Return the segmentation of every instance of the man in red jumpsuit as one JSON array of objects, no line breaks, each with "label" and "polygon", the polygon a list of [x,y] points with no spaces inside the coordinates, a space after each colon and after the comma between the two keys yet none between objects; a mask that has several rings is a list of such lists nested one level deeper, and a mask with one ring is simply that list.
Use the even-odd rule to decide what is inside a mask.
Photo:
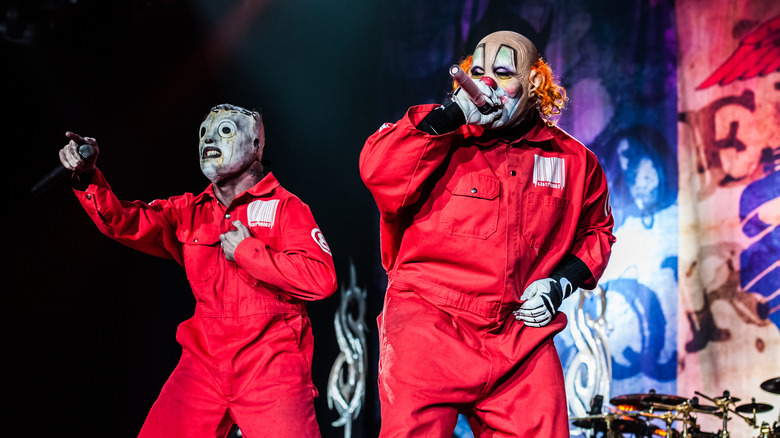
[{"label": "man in red jumpsuit", "polygon": [[562,369],[552,338],[567,325],[565,315],[556,311],[562,300],[579,287],[593,288],[605,268],[614,240],[606,179],[594,153],[545,118],[559,111],[565,96],[530,40],[516,33],[503,31],[485,36],[464,66],[491,108],[483,114],[462,89],[456,90],[450,104],[414,106],[396,124],[385,124],[368,139],[360,157],[361,176],[374,197],[380,212],[380,234],[383,263],[389,278],[383,311],[378,320],[380,335],[379,392],[381,404],[381,437],[402,436],[451,437],[459,413],[468,417],[475,437],[568,437],[567,407]]},{"label": "man in red jumpsuit", "polygon": [[199,154],[202,172],[213,183],[199,195],[186,194],[148,203],[119,201],[95,164],[97,153],[86,160],[80,156],[76,147],[89,142],[98,153],[97,140],[67,132],[70,142],[59,152],[63,166],[74,171],[74,192],[102,233],[130,247],[156,256],[171,258],[184,267],[196,300],[195,315],[178,327],[177,340],[182,346],[182,357],[150,410],[139,437],[225,437],[236,424],[246,437],[320,437],[312,400],[317,395],[311,376],[313,337],[304,302],[330,296],[337,287],[331,252],[307,205],[282,187],[271,173],[265,173],[261,161],[265,140],[261,114],[231,105],[214,106],[200,126]]}]

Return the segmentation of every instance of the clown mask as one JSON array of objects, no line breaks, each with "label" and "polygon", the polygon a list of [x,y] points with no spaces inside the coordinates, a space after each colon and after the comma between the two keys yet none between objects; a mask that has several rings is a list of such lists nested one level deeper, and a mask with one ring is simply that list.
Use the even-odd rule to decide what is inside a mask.
[{"label": "clown mask", "polygon": [[204,175],[215,184],[229,178],[237,176],[246,171],[255,161],[259,161],[262,156],[264,141],[262,122],[253,117],[253,113],[242,108],[225,105],[214,107],[201,124],[199,134],[200,167]]},{"label": "clown mask", "polygon": [[474,80],[482,80],[490,85],[491,80],[497,85],[496,92],[502,103],[502,115],[496,120],[485,127],[491,129],[512,127],[522,122],[534,105],[534,90],[539,82],[532,73],[531,67],[539,59],[538,51],[532,42],[525,37],[517,33],[508,31],[500,31],[488,35],[479,42],[474,52],[470,75]]}]

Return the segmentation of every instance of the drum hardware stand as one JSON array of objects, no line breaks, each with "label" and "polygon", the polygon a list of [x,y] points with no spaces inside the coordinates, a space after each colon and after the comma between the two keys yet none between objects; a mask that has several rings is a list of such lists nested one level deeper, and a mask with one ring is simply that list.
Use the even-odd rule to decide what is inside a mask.
[{"label": "drum hardware stand", "polygon": [[[603,415],[603,416],[605,420],[607,432],[606,435],[607,438],[615,438],[619,437],[618,433],[612,430],[612,426],[611,424],[613,419],[615,419],[619,418],[619,416],[615,414],[607,414]],[[595,432],[594,435],[595,437]]]},{"label": "drum hardware stand", "polygon": [[775,435],[772,434],[772,429],[767,422],[763,422],[760,427],[759,430],[760,433],[759,438],[771,438]]},{"label": "drum hardware stand", "polygon": [[728,422],[730,419],[728,415],[729,411],[744,419],[751,427],[755,427],[754,422],[735,411],[729,408],[729,405],[735,403],[741,399],[730,396],[730,392],[727,390],[723,390],[723,397],[711,398],[695,390],[696,394],[705,398],[712,402],[721,410],[722,424],[722,429],[719,434],[719,438],[729,438],[730,436],[727,427]]},{"label": "drum hardware stand", "polygon": [[[668,437],[672,437],[672,425],[676,419],[682,422],[682,431],[681,438],[687,438],[691,436],[689,430],[696,430],[697,423],[696,422],[697,418],[690,413],[697,412],[693,403],[689,400],[685,400],[682,405],[666,405],[659,403],[653,403],[653,405],[669,411],[669,413],[661,416],[666,422],[666,432]],[[675,411],[676,410],[680,417],[671,414],[671,411]]]},{"label": "drum hardware stand", "polygon": [[737,414],[741,413],[752,414],[752,419],[741,416],[745,421],[755,429],[759,429],[761,438],[778,438],[777,432],[770,428],[767,422],[762,423],[760,427],[758,424],[757,414],[769,411],[774,408],[770,405],[765,403],[757,403],[755,397],[753,397],[751,403],[741,405],[736,407],[735,411]]},{"label": "drum hardware stand", "polygon": [[[757,421],[758,421],[757,417],[757,413],[758,413],[755,407],[752,410],[752,419],[744,417],[739,412],[735,412],[735,413],[746,421],[751,427],[755,428],[759,428]],[[752,406],[757,406],[756,399],[755,397],[752,397]]]},{"label": "drum hardware stand", "polygon": [[[659,419],[665,422],[666,426],[666,431],[667,437],[672,437],[674,432],[672,426],[675,421],[683,421],[681,438],[689,438],[688,425],[690,421],[692,427],[695,426],[695,419],[689,415],[691,408],[690,402],[686,401],[682,406],[675,406],[656,403],[652,403],[648,411],[640,414],[647,417]],[[656,407],[669,411],[663,414],[655,414],[653,412]],[[682,414],[679,418],[675,410],[679,410]]]},{"label": "drum hardware stand", "polygon": [[[762,423],[760,430],[761,433],[760,438],[776,438],[780,437],[780,412],[778,412],[778,417],[771,427],[767,422]],[[774,377],[765,381],[760,384],[761,389],[770,393],[780,395],[780,377]],[[753,404],[755,406],[755,398]]]},{"label": "drum hardware stand", "polygon": [[[599,420],[603,419],[606,427],[606,438],[621,438],[622,434],[613,430],[612,425],[613,421],[621,419],[625,419],[625,417],[636,417],[643,414],[639,413],[627,413],[619,410],[615,412],[574,417],[569,418],[569,421],[584,420]],[[598,432],[594,430],[594,438]]]}]

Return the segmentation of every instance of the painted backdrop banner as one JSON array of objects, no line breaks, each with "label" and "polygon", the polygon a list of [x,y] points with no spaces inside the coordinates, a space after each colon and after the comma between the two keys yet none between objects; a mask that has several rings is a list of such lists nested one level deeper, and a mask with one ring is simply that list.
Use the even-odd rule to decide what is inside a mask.
[{"label": "painted backdrop banner", "polygon": [[[763,381],[780,376],[780,180],[780,72],[780,3],[772,0],[677,0],[679,47],[680,261],[678,392],[686,396],[699,392],[713,398],[724,397],[724,391],[741,400],[736,405],[750,403],[752,398],[775,407],[773,411],[758,415],[759,423],[777,421],[780,397],[759,388]],[[743,419],[735,418],[727,426],[739,436],[759,436]],[[701,417],[703,430],[713,431],[720,428],[719,420],[708,415]]]},{"label": "painted backdrop banner", "polygon": [[[576,308],[579,304],[576,295],[561,307],[569,316],[569,328],[555,339],[566,374],[567,394],[571,416],[578,417],[588,413],[593,396],[603,396],[604,412],[608,412],[610,399],[620,396],[645,393],[677,394],[678,234],[677,89],[676,25],[673,1],[601,2],[569,2],[558,10],[560,26],[553,31],[555,43],[546,54],[553,66],[557,66],[571,102],[558,123],[596,153],[608,178],[617,240],[608,266],[599,283],[604,303],[594,297],[582,300],[584,319],[594,319],[603,314],[602,324],[584,328]],[[572,436],[589,436],[590,430],[572,427]],[[600,362],[600,352],[607,357]]]}]

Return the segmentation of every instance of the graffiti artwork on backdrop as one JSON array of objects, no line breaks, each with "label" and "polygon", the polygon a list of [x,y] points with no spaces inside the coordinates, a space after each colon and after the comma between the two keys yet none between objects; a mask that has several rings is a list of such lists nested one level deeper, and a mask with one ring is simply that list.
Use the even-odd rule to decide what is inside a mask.
[{"label": "graffiti artwork on backdrop", "polygon": [[[759,82],[766,88],[766,81],[772,81],[772,93],[767,94],[747,88],[736,94],[719,97],[699,110],[680,114],[680,121],[688,125],[697,137],[695,156],[699,182],[698,201],[704,201],[714,195],[718,189],[735,188],[741,190],[739,198],[739,221],[746,246],[726,242],[702,248],[700,260],[710,260],[720,264],[724,275],[716,276],[718,283],[705,284],[701,308],[688,315],[693,337],[686,346],[686,352],[695,352],[705,348],[708,342],[726,341],[732,337],[729,328],[720,326],[710,307],[719,300],[729,303],[737,317],[745,324],[759,326],[773,324],[780,328],[780,210],[780,144],[777,144],[779,111],[775,108],[773,115],[759,110],[761,99],[780,102],[780,83],[772,73],[780,68],[780,15],[762,23],[739,22],[735,29],[744,28],[753,29],[744,35],[734,53],[701,84],[699,90],[768,75]],[[762,349],[758,339],[756,347]]]},{"label": "graffiti artwork on backdrop", "polygon": [[[654,2],[619,6],[619,8],[639,8],[635,14],[627,13],[617,20],[610,14],[591,11],[585,6],[574,6],[577,23],[591,23],[591,28],[576,27],[577,36],[554,33],[553,43],[560,46],[562,60],[576,60],[565,65],[561,72],[570,97],[570,106],[559,123],[589,147],[598,157],[608,180],[617,241],[608,265],[598,284],[606,291],[606,319],[609,349],[612,355],[612,381],[609,394],[603,394],[605,399],[624,394],[646,392],[653,389],[660,393],[676,394],[678,212],[677,197],[678,181],[675,121],[677,110],[669,97],[676,93],[676,64],[673,20],[669,21],[671,2]],[[573,364],[573,343],[568,328],[555,341],[565,369]],[[565,303],[566,311],[570,316],[571,303]],[[588,310],[594,315],[598,310],[594,307]],[[548,56],[555,58],[554,50],[550,50]]]},{"label": "graffiti artwork on backdrop", "polygon": [[[718,0],[714,2],[699,0],[680,0],[675,3],[679,34],[680,83],[678,115],[681,213],[680,220],[681,239],[680,272],[678,386],[680,395],[690,396],[695,392],[716,396],[726,391],[738,398],[768,400],[758,384],[778,374],[777,356],[780,346],[780,176],[778,171],[780,132],[780,4],[772,0]],[[732,436],[757,436],[749,425],[736,420],[728,425]],[[713,430],[723,427],[718,418],[700,417],[702,427]],[[777,419],[775,413],[758,414],[758,422]]]},{"label": "graffiti artwork on backdrop", "polygon": [[[750,311],[755,309],[755,316],[768,320],[780,329],[780,232],[777,203],[780,197],[780,147],[765,149],[767,157],[764,167],[769,173],[765,177],[750,184],[743,191],[740,204],[740,219],[744,224],[743,233],[752,240],[751,245],[741,253],[740,287],[751,296],[757,296],[758,305],[749,307]],[[774,205],[774,212],[765,215],[761,212],[765,207],[768,211]]]},{"label": "graffiti artwork on backdrop", "polygon": [[[677,181],[676,155],[663,134],[654,128],[639,125],[600,136],[605,139],[597,146],[611,188],[610,199],[615,220],[615,231],[618,241],[613,248],[613,254],[600,284],[606,292],[609,347],[612,353],[612,382],[610,396],[655,390],[661,393],[674,393],[676,389],[676,342],[677,238],[677,207],[676,203]],[[570,359],[570,353],[559,347],[565,367]],[[568,333],[563,332],[561,343],[566,344]]]},{"label": "graffiti artwork on backdrop", "polygon": [[652,127],[639,125],[622,130],[608,136],[604,146],[598,147],[602,156],[601,161],[608,179],[610,188],[610,200],[615,221],[615,230],[619,231],[631,218],[638,220],[643,229],[653,229],[657,215],[675,204],[677,193],[677,168],[675,151],[670,147],[663,133]]}]

